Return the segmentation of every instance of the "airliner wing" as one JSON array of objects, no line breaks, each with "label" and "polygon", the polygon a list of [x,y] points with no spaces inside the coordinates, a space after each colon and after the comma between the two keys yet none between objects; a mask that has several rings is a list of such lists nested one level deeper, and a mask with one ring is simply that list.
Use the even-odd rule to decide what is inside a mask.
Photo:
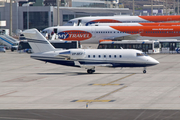
[{"label": "airliner wing", "polygon": [[103,39],[108,39],[113,40],[114,39],[127,40],[134,40],[138,38],[139,36],[140,38],[140,34],[135,34],[131,35],[127,34],[129,35],[124,35],[120,37],[118,36],[111,37],[105,38]]}]

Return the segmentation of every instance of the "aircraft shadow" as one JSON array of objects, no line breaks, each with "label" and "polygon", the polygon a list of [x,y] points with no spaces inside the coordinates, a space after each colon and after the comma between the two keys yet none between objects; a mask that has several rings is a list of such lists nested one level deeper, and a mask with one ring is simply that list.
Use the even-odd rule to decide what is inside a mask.
[{"label": "aircraft shadow", "polygon": [[92,75],[105,74],[144,74],[142,73],[123,73],[117,72],[119,73],[98,73],[98,72],[91,74],[89,74],[85,72],[68,72],[64,73],[36,73],[39,75],[67,75],[71,76],[76,75]]}]

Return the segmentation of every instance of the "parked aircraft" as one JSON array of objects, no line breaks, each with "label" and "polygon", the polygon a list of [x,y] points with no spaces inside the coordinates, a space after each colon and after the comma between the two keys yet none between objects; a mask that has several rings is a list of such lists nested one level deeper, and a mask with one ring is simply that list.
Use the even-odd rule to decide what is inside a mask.
[{"label": "parked aircraft", "polygon": [[45,37],[35,29],[24,30],[23,32],[29,43],[34,52],[31,56],[31,58],[39,60],[56,64],[64,65],[68,66],[79,67],[87,69],[87,73],[91,74],[95,71],[95,67],[99,66],[104,67],[144,67],[143,73],[146,73],[146,67],[150,66],[157,65],[159,62],[151,57],[146,55],[140,51],[131,49],[118,49],[120,50],[114,49],[108,49],[104,50],[100,49],[79,49],[59,50],[55,49]]},{"label": "parked aircraft", "polygon": [[55,27],[50,27],[43,30],[42,33],[44,36],[48,33],[50,35],[53,30],[55,34],[56,32],[56,38],[68,41],[81,41],[81,43],[97,43],[100,41],[98,40],[107,39],[115,40],[113,39],[121,40],[125,40],[123,39],[129,40],[134,39],[147,39],[151,40],[164,39],[180,39],[180,27],[178,26],[72,26],[57,26]]},{"label": "parked aircraft", "polygon": [[75,18],[70,20],[65,24],[63,25],[66,26],[88,26],[89,24],[100,23],[142,23],[146,22],[144,23],[155,22],[165,22],[176,21],[180,21],[180,15],[166,15],[162,16],[104,16],[88,17],[83,17]]},{"label": "parked aircraft", "polygon": [[96,23],[95,24],[91,24],[88,26],[180,26],[180,23]]}]

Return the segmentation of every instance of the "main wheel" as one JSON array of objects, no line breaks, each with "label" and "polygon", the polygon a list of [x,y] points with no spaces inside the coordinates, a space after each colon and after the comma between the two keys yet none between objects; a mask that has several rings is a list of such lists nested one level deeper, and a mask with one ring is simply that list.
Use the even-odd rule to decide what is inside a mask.
[{"label": "main wheel", "polygon": [[88,69],[87,72],[88,74],[92,74],[93,73],[92,70]]},{"label": "main wheel", "polygon": [[143,70],[144,75],[146,72],[146,70]]},{"label": "main wheel", "polygon": [[91,73],[95,72],[95,70],[89,69],[87,71],[88,74],[93,74]]}]

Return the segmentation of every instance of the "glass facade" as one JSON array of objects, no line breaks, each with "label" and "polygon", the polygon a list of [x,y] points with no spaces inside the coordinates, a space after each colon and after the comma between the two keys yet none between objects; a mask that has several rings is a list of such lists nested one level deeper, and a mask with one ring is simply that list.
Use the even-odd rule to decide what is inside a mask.
[{"label": "glass facade", "polygon": [[64,14],[63,17],[63,22],[67,22],[75,17],[74,16],[73,14]]},{"label": "glass facade", "polygon": [[72,7],[97,7],[104,8],[108,8],[112,7],[112,4],[118,4],[119,2],[119,0],[82,0],[84,1],[80,0],[73,0],[72,3]]},{"label": "glass facade", "polygon": [[48,14],[48,12],[30,12],[26,13],[28,12],[23,12],[23,29],[27,29],[36,28],[39,30],[41,30],[45,28],[49,27],[49,23],[48,19],[49,21],[48,17],[49,19]]}]

